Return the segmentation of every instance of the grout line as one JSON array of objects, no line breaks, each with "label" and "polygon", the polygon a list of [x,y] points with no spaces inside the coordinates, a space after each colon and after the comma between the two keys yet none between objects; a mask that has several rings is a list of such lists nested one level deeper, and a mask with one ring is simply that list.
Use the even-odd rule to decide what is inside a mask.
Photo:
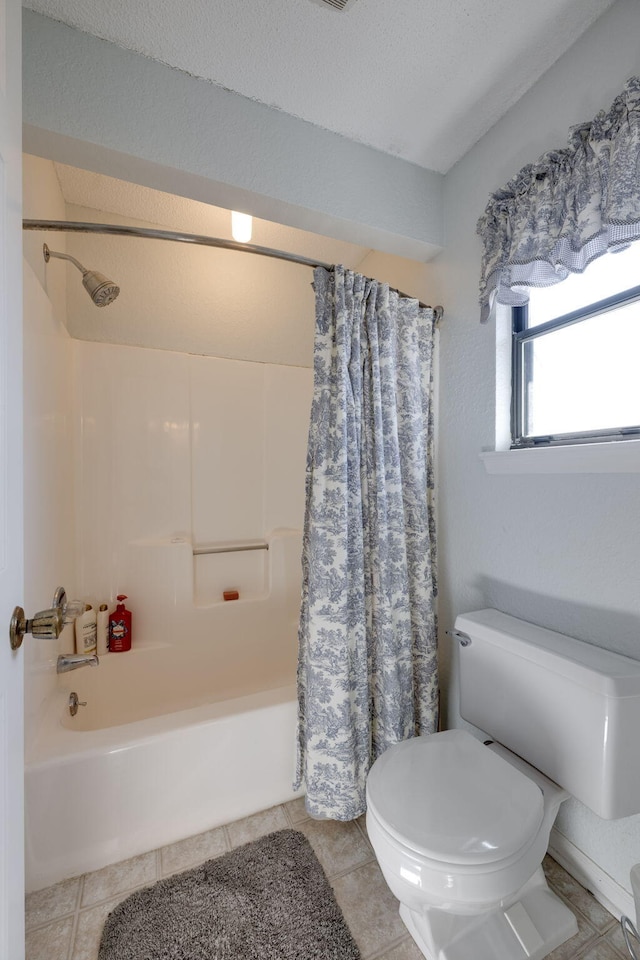
[{"label": "grout line", "polygon": [[[93,902],[83,905],[81,900],[78,907],[78,913],[83,913],[98,907],[106,903],[119,897],[120,902],[128,897],[132,893],[146,888],[155,884],[158,880],[164,878],[156,876],[155,879],[150,879],[133,885],[124,887],[113,892]],[[147,851],[146,856],[152,853],[157,853],[158,851]],[[157,860],[156,862],[156,873],[157,875]],[[123,864],[128,861],[122,861]],[[117,863],[112,866],[117,866]],[[184,869],[190,869],[189,867]]]},{"label": "grout line", "polygon": [[78,892],[77,890],[75,912],[79,910],[82,900],[83,890],[84,892],[85,874],[79,876]]},{"label": "grout line", "polygon": [[290,829],[296,829],[289,812],[287,809],[285,804],[282,804],[281,806]]},{"label": "grout line", "polygon": [[[580,960],[583,958],[602,942],[602,938],[597,938],[597,939],[589,941],[578,949],[568,960]],[[606,945],[612,947],[609,943]],[[615,954],[616,952],[613,947],[614,951]]]},{"label": "grout line", "polygon": [[375,856],[354,864],[349,867],[335,873],[330,874],[323,868],[326,876],[330,883],[335,880],[341,879],[348,875],[357,871],[371,864],[376,862]]},{"label": "grout line", "polygon": [[[615,917],[611,915],[611,920],[600,929],[590,918],[576,903],[563,893],[547,879],[548,884],[553,893],[564,902],[573,913],[583,919],[583,921],[599,935],[603,935],[615,926],[617,922]],[[594,899],[593,894],[580,884],[578,884],[586,893]]]},{"label": "grout line", "polygon": [[229,852],[233,849],[230,834],[228,830],[228,824],[224,824],[222,827],[227,847],[227,852]]},{"label": "grout line", "polygon": [[626,958],[626,960],[629,960],[629,954],[622,954],[612,942],[604,937],[603,937],[601,941],[603,943],[611,950],[616,958]]},{"label": "grout line", "polygon": [[367,846],[371,851],[375,859],[375,854],[369,838],[366,829],[360,822],[360,817],[358,820],[354,821],[355,824],[363,838]]},{"label": "grout line", "polygon": [[607,934],[602,937],[603,942],[612,950],[617,957],[627,958],[625,959],[629,960],[629,956],[626,951],[622,952],[612,941],[613,940],[608,939],[608,934],[612,932],[610,929]]},{"label": "grout line", "polygon": [[395,949],[405,942],[409,942],[415,945],[417,950],[419,949],[410,934],[407,933],[388,944],[384,947],[368,954],[362,954],[362,960],[376,960],[379,958],[384,957],[389,952]]},{"label": "grout line", "polygon": [[601,933],[594,924],[572,901],[553,885],[549,884],[549,886],[552,891],[571,911],[575,915],[582,920],[584,924],[592,930],[597,936]]},{"label": "grout line", "polygon": [[361,825],[362,816],[367,816],[362,814],[361,816],[352,821],[368,842],[368,835],[366,831],[366,828]]},{"label": "grout line", "polygon": [[72,931],[68,953],[68,960],[73,960],[73,956],[75,951],[75,944],[79,923],[79,903],[73,916]]},{"label": "grout line", "polygon": [[584,925],[592,931],[592,935],[583,943],[576,947],[575,952],[570,955],[568,960],[578,960],[591,950],[601,937],[601,934],[594,925],[574,903],[565,896],[552,884],[547,880],[548,884],[552,892],[567,906],[576,917],[581,919]]},{"label": "grout line", "polygon": [[[26,909],[25,912],[25,933],[27,933],[38,930],[50,924],[67,918],[73,916],[75,912],[79,909],[84,881],[84,874],[77,877],[67,878],[70,880],[79,879],[78,888],[75,899],[75,905],[67,911],[40,922],[30,925],[27,929],[26,916]],[[34,892],[35,894],[51,888],[40,888],[42,889]],[[65,881],[59,881],[51,886],[56,886],[60,883],[67,882]],[[25,902],[28,895],[30,894],[25,894]]]},{"label": "grout line", "polygon": [[48,920],[29,926],[28,930],[25,926],[25,933],[29,933],[37,931],[43,928],[74,916],[76,912],[76,907],[74,909],[54,917]]}]

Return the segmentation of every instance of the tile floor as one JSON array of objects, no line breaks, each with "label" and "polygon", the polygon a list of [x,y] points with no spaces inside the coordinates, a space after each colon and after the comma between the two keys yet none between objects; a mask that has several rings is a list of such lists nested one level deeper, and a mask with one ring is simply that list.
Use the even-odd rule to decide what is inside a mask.
[{"label": "tile floor", "polygon": [[[221,827],[28,895],[26,903],[26,960],[96,960],[102,926],[108,913],[132,891],[167,876],[186,869],[275,830],[292,826],[306,834],[330,881],[347,922],[365,960],[423,960],[398,915],[398,905],[385,884],[369,845],[363,820],[346,824],[311,820],[306,815],[303,800],[295,800]],[[543,864],[551,887],[576,913],[579,930],[577,935],[550,955],[551,960],[628,960],[618,922],[549,856]]]}]

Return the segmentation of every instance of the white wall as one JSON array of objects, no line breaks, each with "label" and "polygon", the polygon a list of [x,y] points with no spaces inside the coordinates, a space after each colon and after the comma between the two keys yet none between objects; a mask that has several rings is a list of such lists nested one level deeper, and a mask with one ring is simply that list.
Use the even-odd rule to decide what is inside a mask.
[{"label": "white wall", "polygon": [[[63,323],[65,312],[65,270],[45,276],[41,239],[36,243],[24,242],[24,346],[25,610],[28,616],[50,606],[56,588],[63,585],[71,598],[75,590],[74,521],[72,394],[72,358],[71,341]],[[66,628],[58,641],[36,640],[27,635],[23,646],[25,653],[25,748],[29,750],[35,736],[44,704],[56,684],[55,661],[58,653],[73,651],[72,628]],[[24,209],[27,217],[37,208],[39,214],[53,219],[63,215],[64,204],[51,162],[27,158],[24,171]]]},{"label": "white wall", "polygon": [[[490,606],[559,631],[640,658],[640,484],[637,474],[505,476],[488,475],[479,458],[480,451],[495,446],[495,325],[480,326],[477,298],[482,245],[474,230],[491,192],[547,149],[565,146],[569,126],[592,118],[599,109],[608,108],[628,78],[640,70],[640,7],[635,0],[619,0],[446,177],[446,251],[434,264],[446,313],[441,335],[440,456],[440,611],[442,628],[450,628],[457,613]],[[630,867],[640,859],[640,816],[607,824],[573,800],[563,805],[557,825],[562,834],[628,891]],[[443,637],[443,671],[446,678],[449,666],[448,640]],[[454,690],[448,720],[458,723]]]}]

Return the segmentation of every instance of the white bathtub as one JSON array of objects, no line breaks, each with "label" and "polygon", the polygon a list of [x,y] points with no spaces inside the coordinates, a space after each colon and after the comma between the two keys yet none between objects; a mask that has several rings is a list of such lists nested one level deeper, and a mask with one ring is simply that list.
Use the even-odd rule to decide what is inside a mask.
[{"label": "white bathtub", "polygon": [[[190,641],[184,647],[161,645],[103,657],[98,668],[84,668],[59,676],[59,688],[48,706],[39,737],[30,752],[26,766],[26,882],[29,892],[175,841],[293,798],[296,708],[294,679],[296,642],[292,631],[275,654],[269,644],[256,643],[238,680],[232,681],[218,646]],[[67,704],[70,690],[89,703],[71,719]]]}]

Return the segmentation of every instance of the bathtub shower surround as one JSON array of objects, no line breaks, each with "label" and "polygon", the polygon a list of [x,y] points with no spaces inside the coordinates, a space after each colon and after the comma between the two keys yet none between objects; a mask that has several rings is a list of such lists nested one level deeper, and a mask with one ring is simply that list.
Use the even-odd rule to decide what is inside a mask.
[{"label": "bathtub shower surround", "polygon": [[271,551],[193,555],[201,547],[252,540],[269,540],[276,531],[301,531],[304,512],[304,463],[312,385],[310,369],[184,355],[166,351],[75,341],[78,421],[76,484],[78,502],[77,553],[80,559],[82,595],[114,597],[125,592],[135,617],[135,647],[162,642],[182,643],[201,620],[197,610],[223,602],[223,590],[238,589],[240,601],[265,597],[273,589],[288,591],[274,574]]},{"label": "bathtub shower surround", "polygon": [[435,533],[434,505],[432,377],[434,311],[389,290],[388,286],[336,266],[330,273],[319,268],[314,273],[316,302],[315,379],[307,460],[306,511],[303,550],[303,594],[300,622],[298,676],[299,714],[297,786],[306,783],[306,804],[312,816],[352,820],[366,811],[365,786],[370,765],[390,745],[415,735],[435,732],[437,720]]},{"label": "bathtub shower surround", "polygon": [[[109,597],[126,592],[136,630],[132,649],[124,656],[102,655],[99,668],[59,676],[26,757],[27,887],[31,890],[170,842],[294,796],[296,636],[300,593],[305,449],[311,393],[311,370],[189,355],[74,340],[76,436],[76,550],[80,596]],[[266,548],[258,551],[208,552],[247,541],[260,540]],[[71,718],[68,699],[73,691],[85,705]],[[225,602],[224,591],[238,592],[238,600]]]}]

